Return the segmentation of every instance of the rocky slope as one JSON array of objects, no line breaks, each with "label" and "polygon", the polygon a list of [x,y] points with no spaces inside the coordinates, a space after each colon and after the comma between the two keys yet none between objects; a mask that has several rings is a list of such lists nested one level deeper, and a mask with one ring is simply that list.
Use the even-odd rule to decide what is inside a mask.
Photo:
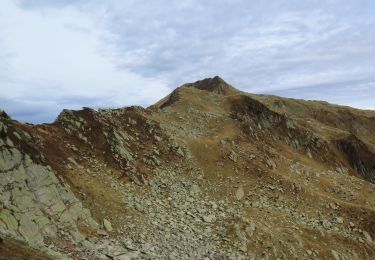
[{"label": "rocky slope", "polygon": [[218,77],[180,86],[168,96],[149,108],[131,107],[96,111],[88,108],[78,111],[64,110],[53,124],[32,125],[20,123],[9,118],[4,111],[0,116],[0,257],[102,259],[282,259],[296,258],[317,259],[371,259],[375,257],[375,112],[359,110],[315,101],[294,100],[271,96],[253,95],[239,91]]}]

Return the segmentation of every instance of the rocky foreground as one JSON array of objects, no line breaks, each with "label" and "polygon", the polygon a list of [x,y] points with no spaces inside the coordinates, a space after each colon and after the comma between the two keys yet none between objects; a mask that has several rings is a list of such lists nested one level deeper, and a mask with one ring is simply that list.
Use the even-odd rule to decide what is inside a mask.
[{"label": "rocky foreground", "polygon": [[3,111],[0,116],[0,258],[15,257],[34,259],[263,259],[375,259],[375,112],[333,105],[324,102],[287,99],[273,96],[253,95],[239,91],[218,77],[180,86],[168,96],[149,108],[131,107],[96,111],[88,108],[78,111],[64,110],[53,124],[31,125],[14,121]]}]

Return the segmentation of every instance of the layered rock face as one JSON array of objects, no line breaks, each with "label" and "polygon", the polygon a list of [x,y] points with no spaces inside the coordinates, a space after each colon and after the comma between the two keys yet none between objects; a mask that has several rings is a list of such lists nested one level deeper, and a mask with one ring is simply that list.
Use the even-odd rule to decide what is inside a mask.
[{"label": "layered rock face", "polygon": [[[72,192],[69,186],[62,178],[58,178],[50,166],[43,163],[43,157],[35,151],[32,155],[34,159],[25,151],[32,140],[32,136],[26,132],[18,129],[18,131],[12,126],[8,128],[7,124],[0,122],[0,131],[4,134],[0,142],[0,184],[1,194],[0,199],[2,207],[0,213],[0,233],[7,238],[25,242],[31,247],[40,249],[52,257],[63,258],[68,257],[51,249],[50,246],[54,247],[54,242],[61,246],[61,237],[75,245],[82,246],[83,250],[87,251],[86,254],[95,257],[100,255],[96,250],[94,244],[85,240],[82,230],[101,233],[99,226],[91,216],[90,211],[84,207]],[[14,142],[10,137],[17,137]]]},{"label": "layered rock face", "polygon": [[218,77],[182,85],[168,96],[149,108],[133,107],[97,111],[87,108],[78,111],[64,110],[53,124],[32,125],[15,122],[3,112],[0,119],[0,257],[28,257],[80,259],[209,259],[307,258],[368,259],[375,257],[375,163],[375,112],[358,110],[314,101],[293,100],[271,96],[253,95],[239,91]]}]

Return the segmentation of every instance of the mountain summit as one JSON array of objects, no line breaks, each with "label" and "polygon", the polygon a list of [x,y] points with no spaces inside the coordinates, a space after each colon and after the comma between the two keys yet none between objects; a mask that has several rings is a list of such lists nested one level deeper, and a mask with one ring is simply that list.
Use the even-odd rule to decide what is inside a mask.
[{"label": "mountain summit", "polygon": [[189,83],[184,86],[191,87],[212,92],[219,94],[227,95],[232,94],[238,90],[233,87],[227,83],[221,78],[218,76],[216,76],[212,78],[207,78],[203,80],[197,81],[193,83]]},{"label": "mountain summit", "polygon": [[374,259],[375,252],[375,112],[334,105],[325,102],[297,100],[265,95],[254,95],[239,91],[218,76],[183,85],[149,108],[135,106],[118,109],[100,109],[64,110],[53,124],[31,125],[18,122],[0,112],[0,258],[89,259],[241,259],[276,258],[357,259]]}]

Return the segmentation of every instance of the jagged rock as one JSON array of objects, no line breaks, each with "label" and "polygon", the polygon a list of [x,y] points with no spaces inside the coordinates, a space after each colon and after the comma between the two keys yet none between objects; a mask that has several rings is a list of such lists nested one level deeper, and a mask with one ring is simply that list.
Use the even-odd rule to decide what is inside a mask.
[{"label": "jagged rock", "polygon": [[106,137],[109,144],[113,152],[115,157],[119,157],[123,159],[128,163],[131,164],[134,162],[134,158],[132,154],[127,147],[127,141],[133,140],[135,139],[123,131],[121,131],[117,130],[112,127],[105,127],[107,128],[103,128],[103,133]]}]

